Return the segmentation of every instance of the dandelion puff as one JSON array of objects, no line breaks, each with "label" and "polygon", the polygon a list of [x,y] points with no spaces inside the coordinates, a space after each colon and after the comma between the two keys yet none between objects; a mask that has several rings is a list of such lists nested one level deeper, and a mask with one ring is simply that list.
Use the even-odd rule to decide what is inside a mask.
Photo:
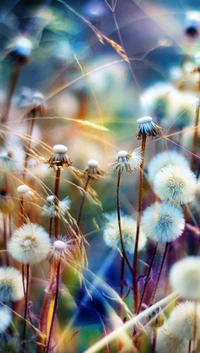
[{"label": "dandelion puff", "polygon": [[150,206],[143,212],[141,220],[141,225],[145,235],[156,242],[165,243],[173,241],[180,237],[183,232],[185,226],[185,222],[183,212],[177,207],[173,204],[165,202],[156,202]]},{"label": "dandelion puff", "polygon": [[194,174],[190,169],[183,166],[179,166],[168,165],[162,169],[156,174],[154,182],[154,187],[155,191],[161,199],[166,200],[172,200],[176,202],[181,204],[185,204],[192,201],[195,197],[196,188],[197,180]]},{"label": "dandelion puff", "polygon": [[21,263],[26,264],[35,264],[39,263],[47,257],[49,249],[50,241],[48,233],[44,229],[44,228],[36,224],[28,223],[19,228],[15,230],[8,245],[8,250],[12,257]]},{"label": "dandelion puff", "polygon": [[21,185],[17,188],[17,192],[18,192],[20,198],[22,199],[31,200],[35,200],[35,193],[31,188],[30,189],[27,185],[23,184]]},{"label": "dandelion puff", "polygon": [[172,267],[170,271],[169,280],[171,285],[173,289],[179,293],[181,297],[188,299],[194,300],[196,299],[200,299],[200,257],[190,256],[188,257],[183,259],[175,263]]},{"label": "dandelion puff", "polygon": [[56,168],[66,166],[68,167],[72,165],[72,161],[71,160],[67,154],[67,152],[68,148],[65,145],[59,144],[53,146],[53,154],[48,161],[45,162],[51,166],[49,167],[54,167]]},{"label": "dandelion puff", "polygon": [[11,324],[12,320],[12,315],[11,310],[7,307],[3,305],[1,305],[0,308],[0,318],[1,316],[0,325],[0,334],[4,332],[8,327]]},{"label": "dandelion puff", "polygon": [[21,272],[13,267],[1,267],[0,270],[0,301],[2,302],[17,301],[23,298],[24,294],[22,280],[22,276]]},{"label": "dandelion puff", "polygon": [[55,205],[55,196],[53,195],[49,195],[46,199],[47,202],[43,207],[42,215],[44,216],[48,216],[50,218],[54,218],[56,214],[57,215],[60,217],[63,217],[68,210],[69,210],[71,203],[70,199],[67,197],[62,200],[63,201],[58,201],[58,206]]},{"label": "dandelion puff", "polygon": [[59,238],[54,240],[51,246],[50,245],[50,250],[48,256],[49,262],[52,263],[59,262],[60,260],[64,264],[72,260],[73,248],[75,248],[73,239],[67,240],[62,236],[59,236]]},{"label": "dandelion puff", "polygon": [[196,304],[193,302],[187,301],[182,303],[175,307],[175,308],[172,312],[168,321],[168,323],[171,329],[176,336],[182,339],[191,340],[192,340],[194,336],[194,332],[196,329],[196,337],[200,337],[200,304]]},{"label": "dandelion puff", "polygon": [[85,170],[84,174],[88,175],[89,178],[94,179],[94,180],[99,178],[100,177],[105,175],[105,172],[101,169],[100,169],[98,161],[93,159],[90,159],[88,162],[88,164]]},{"label": "dandelion puff", "polygon": [[151,181],[153,181],[154,180],[157,173],[163,168],[169,165],[178,166],[189,167],[189,163],[186,158],[179,153],[175,151],[165,151],[157,154],[150,162],[148,168],[148,174]]},{"label": "dandelion puff", "polygon": [[14,145],[10,143],[6,146],[0,152],[0,166],[1,172],[5,172],[5,173],[13,171],[21,171],[23,167],[24,162],[25,154],[24,150],[18,145],[16,144]]},{"label": "dandelion puff", "polygon": [[134,169],[139,168],[142,162],[142,158],[141,149],[131,152],[133,153],[131,154],[124,150],[122,150],[118,152],[116,161],[113,163],[112,164],[114,167],[114,171],[118,170],[121,174],[125,169],[127,173],[128,172],[132,172]]},{"label": "dandelion puff", "polygon": [[[136,234],[136,228],[137,224],[135,220],[131,217],[122,215],[121,219],[121,223],[123,242],[125,250],[129,253],[132,254],[134,253]],[[111,248],[116,247],[121,250],[121,245],[120,238],[118,221],[117,217],[115,213],[113,213],[109,215],[107,214],[106,216],[107,224],[103,234],[104,240],[107,246]],[[138,248],[139,251],[143,249],[146,243],[146,237],[142,229],[141,229]]]},{"label": "dandelion puff", "polygon": [[166,324],[157,330],[156,347],[156,353],[188,353],[188,342],[187,340],[178,338],[172,331],[169,327],[167,323]]},{"label": "dandelion puff", "polygon": [[136,135],[137,139],[139,140],[144,137],[154,137],[161,133],[162,129],[160,126],[158,126],[154,121],[153,123],[153,118],[149,116],[145,116],[137,120],[138,126],[137,132]]}]

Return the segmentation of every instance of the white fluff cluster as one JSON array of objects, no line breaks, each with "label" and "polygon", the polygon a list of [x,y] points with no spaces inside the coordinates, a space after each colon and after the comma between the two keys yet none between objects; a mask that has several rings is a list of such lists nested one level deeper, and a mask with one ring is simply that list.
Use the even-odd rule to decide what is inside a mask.
[{"label": "white fluff cluster", "polygon": [[192,201],[195,197],[196,187],[197,182],[196,178],[194,174],[190,169],[183,166],[168,165],[162,169],[156,174],[154,182],[154,187],[155,191],[162,200],[172,200],[176,202],[181,204],[185,204]]},{"label": "white fluff cluster", "polygon": [[2,302],[17,301],[23,298],[24,294],[23,289],[22,279],[22,275],[20,271],[13,267],[1,267],[0,270],[0,301]]},{"label": "white fluff cluster", "polygon": [[169,277],[170,283],[173,289],[179,293],[181,297],[193,300],[196,299],[200,299],[200,257],[190,256],[188,257],[183,259],[175,263],[171,268]]},{"label": "white fluff cluster", "polygon": [[[122,216],[121,219],[121,225],[122,229],[123,241],[125,249],[128,253],[133,254],[134,252],[135,243],[136,231],[136,222],[132,217],[128,216]],[[116,247],[120,249],[121,249],[118,221],[117,217],[115,213],[113,213],[109,215],[106,215],[107,223],[103,236],[106,244],[108,246],[111,248]],[[146,237],[142,229],[141,228],[140,233],[138,249],[139,251],[143,249],[146,243]]]},{"label": "white fluff cluster", "polygon": [[26,264],[35,264],[39,263],[47,257],[49,249],[50,243],[49,235],[44,229],[44,228],[35,224],[29,223],[24,225],[16,230],[14,232],[8,245],[8,250],[12,257],[21,263]]},{"label": "white fluff cluster", "polygon": [[12,314],[10,309],[9,311],[9,308],[3,305],[1,305],[0,308],[0,333],[2,333],[7,329],[10,324],[12,320]]},{"label": "white fluff cluster", "polygon": [[141,225],[144,232],[146,236],[153,240],[157,242],[164,243],[173,241],[180,237],[183,231],[185,224],[184,216],[182,211],[177,207],[173,204],[165,202],[156,202],[150,206],[143,212],[141,220]]},{"label": "white fluff cluster", "polygon": [[142,158],[141,149],[131,152],[133,153],[131,154],[124,150],[122,150],[118,152],[116,161],[113,163],[111,164],[116,168],[113,170],[118,170],[122,173],[125,169],[127,173],[128,172],[132,172],[132,171],[140,166],[142,162]]},{"label": "white fluff cluster", "polygon": [[154,180],[157,173],[163,168],[169,165],[184,167],[188,168],[189,166],[189,164],[186,158],[179,153],[175,151],[165,151],[157,154],[150,162],[148,168],[148,174],[151,181],[153,181]]},{"label": "white fluff cluster", "polygon": [[58,217],[63,217],[68,210],[69,210],[71,203],[70,199],[67,197],[66,197],[61,201],[58,202],[57,210],[55,210],[55,197],[54,195],[50,195],[46,198],[47,202],[43,207],[42,215],[51,218],[55,217],[55,215],[60,216]]},{"label": "white fluff cluster", "polygon": [[187,340],[178,338],[169,327],[167,323],[159,329],[157,330],[156,349],[156,353],[188,353],[188,342]]},{"label": "white fluff cluster", "polygon": [[17,52],[15,53],[17,54],[24,57],[28,57],[32,54],[31,53],[33,46],[32,42],[26,37],[24,36],[20,36],[18,37],[17,37],[13,45],[13,51]]},{"label": "white fluff cluster", "polygon": [[194,327],[196,331],[196,337],[200,337],[200,304],[196,304],[193,302],[187,301],[182,303],[175,307],[175,308],[172,312],[168,321],[168,323],[171,329],[175,335],[181,339],[192,340],[194,336]]}]

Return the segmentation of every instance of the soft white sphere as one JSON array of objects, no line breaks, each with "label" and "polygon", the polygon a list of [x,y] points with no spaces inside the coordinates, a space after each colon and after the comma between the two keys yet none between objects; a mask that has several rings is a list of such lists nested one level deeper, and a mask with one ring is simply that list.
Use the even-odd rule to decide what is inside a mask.
[{"label": "soft white sphere", "polygon": [[128,154],[128,152],[124,150],[122,150],[118,152],[118,156],[119,158],[122,157],[126,157]]},{"label": "soft white sphere", "polygon": [[88,161],[88,166],[93,167],[97,167],[99,164],[97,160],[92,159]]},{"label": "soft white sphere", "polygon": [[148,123],[152,121],[153,119],[153,118],[149,116],[145,116],[143,117],[142,117],[138,119],[137,118],[137,123],[140,124]]},{"label": "soft white sphere", "polygon": [[61,154],[66,153],[68,149],[65,145],[59,144],[56,145],[55,146],[54,144],[53,149],[55,153],[60,153]]}]

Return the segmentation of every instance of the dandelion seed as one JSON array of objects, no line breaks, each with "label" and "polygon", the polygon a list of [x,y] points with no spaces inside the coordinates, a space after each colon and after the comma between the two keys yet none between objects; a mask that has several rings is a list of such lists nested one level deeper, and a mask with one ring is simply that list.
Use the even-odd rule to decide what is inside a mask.
[{"label": "dandelion seed", "polygon": [[[123,240],[125,251],[131,254],[135,253],[134,252],[135,243],[136,231],[136,222],[132,217],[128,216],[122,216],[121,219],[121,223]],[[119,228],[117,216],[113,213],[114,214],[106,215],[107,224],[103,234],[104,240],[107,246],[111,248],[116,247],[120,249],[121,249],[120,236],[119,232]],[[139,251],[143,249],[146,243],[146,237],[142,229],[141,230],[138,249]]]},{"label": "dandelion seed", "polygon": [[67,240],[63,237],[61,236],[57,239],[55,240],[50,248],[49,254],[48,257],[50,263],[53,263],[61,261],[65,264],[69,263],[70,260],[72,260],[73,249],[74,247],[74,241],[72,240],[73,239],[65,241]]},{"label": "dandelion seed", "polygon": [[181,204],[185,204],[192,201],[195,197],[196,187],[197,181],[195,176],[193,172],[188,168],[183,167],[185,166],[180,166],[168,165],[159,171],[156,175],[154,182],[154,187],[155,191],[161,199],[166,200],[172,200],[176,202]]},{"label": "dandelion seed", "polygon": [[137,120],[138,125],[138,129],[136,135],[137,139],[139,140],[143,137],[154,137],[161,133],[162,129],[162,128],[153,122],[153,118],[149,116],[145,116]]},{"label": "dandelion seed", "polygon": [[92,159],[88,161],[88,164],[85,170],[85,173],[83,174],[87,174],[89,178],[94,179],[96,179],[100,177],[105,175],[105,173],[101,168],[100,170],[98,161]]},{"label": "dandelion seed", "polygon": [[26,264],[35,264],[39,263],[47,257],[49,249],[50,243],[49,235],[44,229],[44,228],[36,224],[28,223],[30,224],[25,224],[21,227],[15,230],[8,245],[8,250],[12,257],[21,263]]},{"label": "dandelion seed", "polygon": [[179,293],[183,298],[194,300],[200,298],[200,257],[190,256],[188,257],[183,259],[175,263],[172,267],[170,271],[170,275],[169,277],[170,283],[173,289]]},{"label": "dandelion seed", "polygon": [[165,243],[173,241],[180,237],[183,232],[185,226],[185,222],[183,212],[179,208],[174,205],[170,203],[162,202],[156,202],[150,206],[143,212],[141,221],[141,225],[145,235],[156,242]]},{"label": "dandelion seed", "polygon": [[18,192],[20,198],[22,199],[33,200],[35,199],[35,195],[34,191],[27,186],[28,185],[23,184],[21,185],[17,188],[17,192]]},{"label": "dandelion seed", "polygon": [[195,330],[196,330],[196,337],[200,337],[200,304],[196,304],[193,302],[187,301],[182,303],[175,307],[175,308],[172,312],[168,321],[169,326],[174,334],[181,339],[191,340],[193,339]]},{"label": "dandelion seed", "polygon": [[68,167],[72,165],[72,161],[71,160],[67,154],[67,150],[68,150],[66,146],[65,145],[57,144],[59,145],[55,145],[53,148],[54,153],[46,163],[47,163],[51,166],[49,167],[54,167],[56,168],[66,166]]},{"label": "dandelion seed", "polygon": [[59,218],[63,217],[68,210],[69,210],[71,202],[68,197],[64,198],[63,200],[58,202],[58,206],[56,208],[55,203],[55,196],[53,195],[49,195],[46,199],[47,201],[47,205],[46,203],[43,207],[42,215],[45,216],[49,216],[47,217],[52,218],[56,216],[54,215],[58,215]]},{"label": "dandelion seed", "polygon": [[0,308],[0,318],[1,316],[0,325],[0,334],[4,332],[8,327],[11,324],[12,320],[12,315],[11,310],[7,307],[3,305],[1,305]]},{"label": "dandelion seed", "polygon": [[148,174],[151,181],[153,181],[154,180],[157,173],[163,168],[169,165],[169,164],[175,166],[182,166],[187,168],[189,167],[189,163],[186,158],[179,153],[175,151],[165,151],[157,154],[150,162],[148,168]]},{"label": "dandelion seed", "polygon": [[121,174],[125,169],[127,173],[128,172],[132,172],[132,171],[140,166],[142,161],[141,150],[139,149],[140,150],[133,151],[130,155],[127,151],[123,150],[119,151],[117,156],[117,160],[113,163],[111,164],[115,167],[114,171],[118,170]]},{"label": "dandelion seed", "polygon": [[16,38],[14,42],[10,47],[9,51],[8,52],[8,56],[21,63],[22,64],[23,64],[27,63],[31,55],[32,49],[33,49],[33,45],[31,41],[27,37],[23,36],[20,36]]},{"label": "dandelion seed", "polygon": [[2,302],[17,301],[23,298],[24,294],[22,282],[22,276],[21,272],[13,267],[1,267],[0,270],[0,301]]},{"label": "dandelion seed", "polygon": [[159,329],[158,329],[157,333],[156,346],[156,353],[188,353],[188,341],[183,339],[178,338],[172,331],[169,327],[167,323],[166,324]]}]

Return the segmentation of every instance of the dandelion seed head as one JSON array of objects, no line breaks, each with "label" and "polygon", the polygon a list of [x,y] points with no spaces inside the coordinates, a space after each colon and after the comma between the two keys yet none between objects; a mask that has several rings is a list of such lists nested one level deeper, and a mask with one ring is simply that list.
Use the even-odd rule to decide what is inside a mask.
[{"label": "dandelion seed head", "polygon": [[70,208],[71,202],[69,198],[67,197],[62,200],[63,201],[58,201],[58,205],[55,205],[55,195],[50,195],[46,198],[47,202],[43,207],[42,215],[44,216],[48,216],[50,218],[57,216],[61,218],[63,217]]},{"label": "dandelion seed head", "polygon": [[195,176],[193,172],[188,168],[184,166],[180,166],[168,165],[160,170],[155,177],[154,183],[154,187],[155,191],[161,199],[166,200],[172,200],[176,202],[181,204],[185,204],[192,201],[195,197],[196,187],[197,181]]},{"label": "dandelion seed head", "polygon": [[16,60],[20,61],[22,64],[26,63],[31,55],[31,54],[33,47],[31,40],[24,36],[20,36],[18,37],[17,37],[10,47],[8,52],[8,56],[12,57]]},{"label": "dandelion seed head", "polygon": [[143,212],[141,220],[141,225],[146,236],[153,240],[157,242],[164,243],[173,241],[180,237],[183,232],[185,224],[184,216],[182,211],[177,207],[171,203],[161,202],[162,203],[156,202],[150,206]]},{"label": "dandelion seed head", "polygon": [[134,169],[139,168],[140,165],[142,161],[142,158],[141,149],[137,150],[134,150],[130,155],[127,151],[123,150],[122,150],[118,152],[116,161],[113,163],[111,164],[115,167],[114,171],[118,170],[121,174],[125,169],[127,173],[128,172],[132,172]]},{"label": "dandelion seed head", "polygon": [[[176,306],[172,312],[168,321],[169,326],[174,334],[181,339],[192,340],[194,335],[194,328],[196,331],[196,337],[200,337],[200,304],[195,304],[194,302],[186,301]],[[194,327],[195,324],[195,329]]]},{"label": "dandelion seed head", "polygon": [[33,190],[26,185],[24,184],[20,185],[17,189],[17,193],[18,192],[20,198],[27,199],[34,200],[35,196],[35,194]]},{"label": "dandelion seed head", "polygon": [[[113,213],[111,214],[107,214],[106,217],[107,222],[106,227],[103,234],[104,240],[107,246],[111,248],[115,247],[121,249],[120,237],[119,230],[118,220],[116,215],[117,214]],[[125,249],[128,253],[133,254],[134,252],[136,233],[136,227],[137,225],[135,220],[130,216],[124,216],[124,214],[121,218],[121,222],[123,241]],[[142,228],[141,227],[140,233],[138,249],[139,251],[143,249],[146,243],[146,237]]]},{"label": "dandelion seed head", "polygon": [[72,162],[70,158],[68,157],[67,152],[68,148],[64,145],[60,144],[56,144],[58,145],[54,145],[53,148],[54,153],[46,163],[50,164],[50,167],[61,167],[66,166],[68,167],[72,165]]},{"label": "dandelion seed head", "polygon": [[142,137],[148,137],[146,136],[153,137],[154,137],[158,135],[162,130],[162,128],[153,122],[153,118],[149,116],[147,116],[137,119],[138,127],[137,131],[136,136],[139,141]]},{"label": "dandelion seed head", "polygon": [[22,147],[18,144],[14,144],[10,142],[7,146],[0,151],[0,167],[2,175],[5,173],[13,171],[20,171],[22,170],[24,161],[25,153]]},{"label": "dandelion seed head", "polygon": [[188,353],[188,341],[183,339],[178,338],[172,331],[167,323],[164,323],[166,324],[157,330],[156,349],[156,353]]},{"label": "dandelion seed head", "polygon": [[87,174],[90,178],[95,180],[96,179],[97,179],[102,176],[106,174],[105,173],[101,168],[100,170],[99,163],[97,160],[91,159],[88,161],[88,164],[85,170],[85,173],[83,174]]},{"label": "dandelion seed head", "polygon": [[154,180],[157,173],[163,168],[169,165],[188,167],[187,168],[189,167],[189,164],[186,158],[179,153],[175,151],[165,151],[157,154],[150,162],[148,168],[148,174],[151,181],[153,181]]},{"label": "dandelion seed head", "polygon": [[123,150],[122,150],[118,152],[118,158],[120,158],[127,157],[128,153],[127,151]]},{"label": "dandelion seed head", "polygon": [[1,267],[0,270],[0,301],[2,302],[17,301],[23,298],[24,294],[23,289],[22,279],[22,275],[21,272],[13,267]]},{"label": "dandelion seed head", "polygon": [[4,332],[8,327],[11,324],[12,320],[12,315],[11,310],[7,307],[3,305],[1,305],[0,308],[0,318],[1,316],[0,325],[0,334]]},{"label": "dandelion seed head", "polygon": [[88,166],[93,167],[97,167],[99,164],[97,160],[91,159],[88,161]]},{"label": "dandelion seed head", "polygon": [[169,277],[170,283],[173,289],[179,293],[181,297],[188,299],[194,300],[200,298],[200,257],[190,256],[188,257],[183,259],[175,263],[171,268]]},{"label": "dandelion seed head", "polygon": [[56,144],[58,145],[54,145],[53,148],[54,152],[60,154],[65,154],[67,152],[68,148],[66,146],[61,144]]},{"label": "dandelion seed head", "polygon": [[21,263],[26,264],[35,264],[39,263],[47,257],[49,249],[50,243],[49,235],[44,229],[44,228],[36,224],[28,223],[30,224],[25,224],[21,227],[15,230],[8,245],[8,250],[12,257]]},{"label": "dandelion seed head", "polygon": [[59,236],[59,238],[53,241],[52,245],[51,245],[48,257],[50,263],[54,263],[60,261],[64,264],[71,261],[73,257],[73,252],[75,248],[75,246],[73,240],[71,239],[65,240],[67,239],[63,236]]}]

